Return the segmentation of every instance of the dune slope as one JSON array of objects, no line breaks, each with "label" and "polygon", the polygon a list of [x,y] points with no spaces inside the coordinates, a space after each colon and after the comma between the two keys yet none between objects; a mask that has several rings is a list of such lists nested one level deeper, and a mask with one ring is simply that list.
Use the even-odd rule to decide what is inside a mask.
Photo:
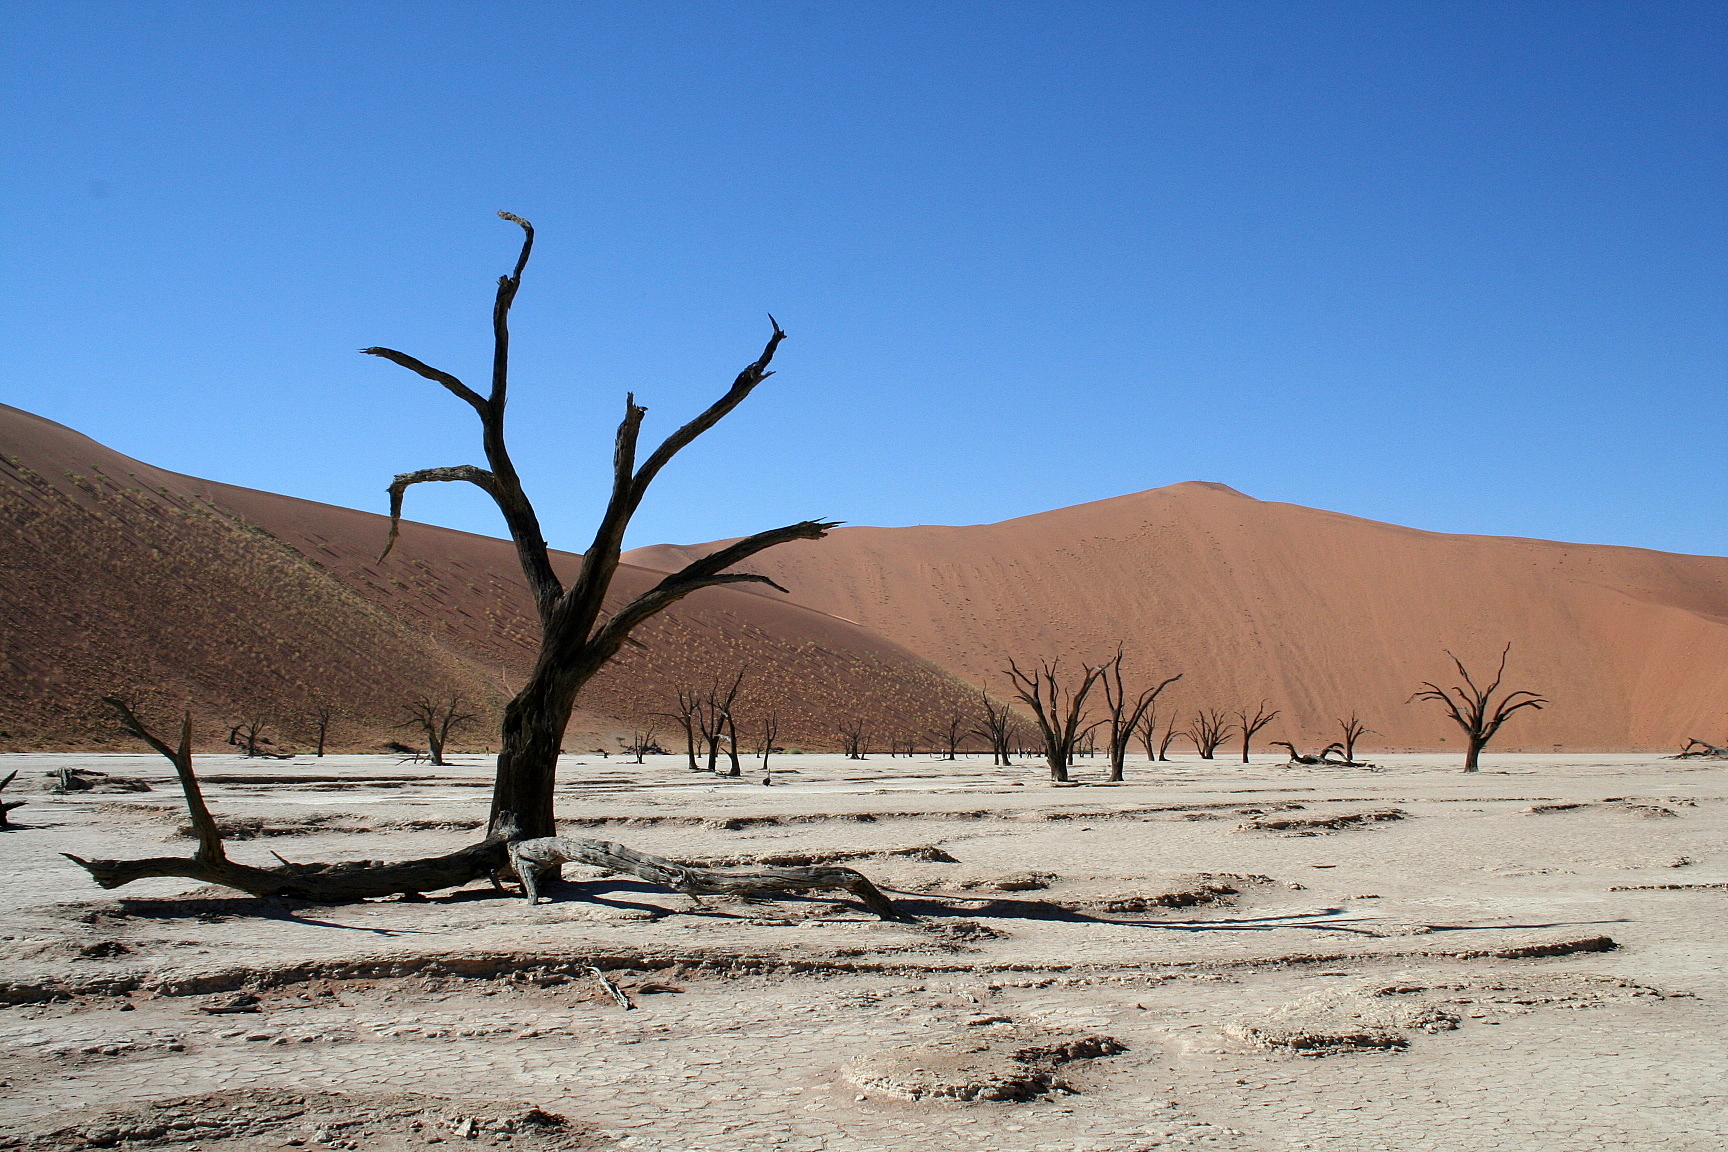
[{"label": "dune slope", "polygon": [[[316,702],[327,699],[342,709],[338,743],[368,748],[391,736],[403,702],[419,692],[460,693],[494,716],[530,666],[536,625],[512,549],[506,541],[409,522],[389,560],[377,562],[388,521],[377,515],[178,475],[132,460],[56,423],[0,405],[0,670],[9,685],[0,709],[0,748],[112,739],[113,726],[94,701],[104,692],[142,690],[167,711],[189,701],[207,738],[249,714],[269,714],[273,729],[304,746]],[[643,647],[630,647],[585,690],[567,748],[616,747],[615,735],[651,723],[671,747],[673,724],[652,714],[669,709],[674,694],[748,667],[739,713],[743,740],[768,710],[780,717],[780,742],[829,747],[839,722],[853,715],[899,714],[928,727],[972,700],[965,685],[894,643],[769,591],[719,587],[700,591],[637,632]],[[620,599],[649,587],[659,574],[627,566],[614,583]],[[572,574],[580,557],[558,552],[555,563]],[[479,748],[491,737],[483,725],[470,739]]]},{"label": "dune slope", "polygon": [[[1171,698],[1179,709],[1268,704],[1284,714],[1259,737],[1311,743],[1334,736],[1334,718],[1356,710],[1377,733],[1368,746],[1434,749],[1458,746],[1458,732],[1430,705],[1406,702],[1421,680],[1455,680],[1445,649],[1458,653],[1473,670],[1491,670],[1504,643],[1514,643],[1507,683],[1550,696],[1550,707],[1511,719],[1496,746],[1533,749],[1673,748],[1690,735],[1721,742],[1728,718],[1728,559],[1538,540],[1439,534],[1248,497],[1221,484],[1190,482],[987,525],[841,529],[807,548],[759,557],[752,568],[792,588],[799,602],[860,624],[993,691],[1005,691],[1004,664],[1047,656],[1097,661],[1124,641],[1134,668],[1145,675],[1185,674]],[[660,569],[724,544],[638,548],[625,560]]]}]

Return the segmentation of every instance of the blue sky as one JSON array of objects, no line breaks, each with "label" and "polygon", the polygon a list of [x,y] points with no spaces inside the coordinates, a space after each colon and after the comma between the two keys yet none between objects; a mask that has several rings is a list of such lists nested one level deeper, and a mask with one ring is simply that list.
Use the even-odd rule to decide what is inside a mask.
[{"label": "blue sky", "polygon": [[[775,378],[666,474],[639,517],[631,544],[723,538],[815,515],[871,524],[986,522],[1189,479],[1422,528],[1728,553],[1724,492],[1728,7],[1720,3],[647,3],[14,3],[0,35],[0,276],[0,396],[168,469],[378,511],[394,472],[480,460],[472,413],[436,387],[354,349],[385,343],[477,381],[485,376],[489,296],[517,243],[499,208],[532,218],[541,237],[515,313],[514,447],[555,545],[583,547],[603,493],[612,427],[631,388],[661,434],[716,396],[760,347],[771,310],[790,333]],[[411,493],[410,516],[496,535],[496,519],[478,491],[438,484]]]}]

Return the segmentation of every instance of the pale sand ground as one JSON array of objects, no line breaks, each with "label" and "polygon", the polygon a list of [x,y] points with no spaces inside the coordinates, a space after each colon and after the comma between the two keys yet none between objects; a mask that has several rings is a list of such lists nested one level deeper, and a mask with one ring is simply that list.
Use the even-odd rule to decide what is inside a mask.
[{"label": "pale sand ground", "polygon": [[[1727,1145],[1723,888],[1612,889],[1728,883],[1725,770],[1637,755],[1495,755],[1479,776],[1457,773],[1453,757],[1387,756],[1382,773],[1219,762],[1131,763],[1127,785],[1051,790],[1035,766],[1010,771],[971,761],[777,757],[778,787],[689,775],[676,760],[568,762],[558,803],[571,831],[683,858],[940,845],[957,864],[888,856],[853,861],[931,925],[971,920],[1001,935],[956,943],[913,926],[877,923],[846,904],[798,900],[690,911],[684,898],[586,870],[534,910],[479,885],[454,897],[287,909],[271,902],[162,902],[194,886],[162,879],[103,894],[57,852],[122,856],[189,852],[167,764],[153,757],[7,755],[21,783],[63,764],[151,778],[155,793],[61,797],[33,794],[0,844],[9,881],[0,896],[0,977],[17,997],[33,986],[72,992],[72,1000],[0,1011],[0,1132],[37,1132],[116,1101],[263,1087],[521,1098],[594,1129],[594,1146],[648,1150],[980,1148],[1008,1151],[1202,1146],[1246,1150],[1719,1149]],[[237,860],[390,858],[454,848],[474,833],[422,825],[483,818],[488,768],[478,757],[441,771],[377,756],[265,762],[201,758],[205,776],[343,777],[335,784],[209,784],[218,814],[284,826],[326,817],[324,830],[235,842]],[[1024,1104],[915,1102],[860,1092],[841,1071],[856,1056],[958,1028],[979,1012],[1114,1035],[1129,1049],[1071,1074],[1079,1094]],[[1226,1033],[1231,1021],[1320,991],[1442,986],[1461,1028],[1408,1032],[1409,1048],[1308,1058],[1250,1046]],[[1266,875],[1231,904],[1095,915],[1038,905],[1164,892],[1197,872]],[[1314,837],[1238,830],[1253,809],[1286,802],[1296,818],[1399,807],[1408,818]],[[652,976],[685,992],[641,997],[632,1013],[593,998],[588,961],[628,984]],[[204,1016],[193,994],[251,981],[267,985],[261,1014]],[[1459,954],[1609,935],[1617,950],[1517,959]],[[1037,892],[960,887],[1031,871],[1059,877]],[[541,988],[495,978],[513,967],[579,979]],[[273,1148],[308,1133],[285,1130],[276,1139],[223,1141],[221,1149]]]}]

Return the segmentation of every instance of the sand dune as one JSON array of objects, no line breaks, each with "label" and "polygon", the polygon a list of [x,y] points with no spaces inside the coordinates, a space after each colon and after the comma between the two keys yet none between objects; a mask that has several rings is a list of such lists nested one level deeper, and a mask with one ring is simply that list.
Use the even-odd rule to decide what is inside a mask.
[{"label": "sand dune", "polygon": [[[403,701],[419,691],[460,691],[495,711],[530,666],[535,626],[512,548],[501,540],[409,522],[389,560],[376,561],[388,523],[378,515],[177,475],[120,455],[67,427],[0,405],[0,662],[9,686],[0,713],[0,748],[75,742],[114,731],[94,698],[112,690],[151,687],[164,702],[189,701],[211,732],[253,710],[274,713],[278,727],[304,739],[315,699],[333,698],[350,712],[340,735],[356,747],[386,738]],[[749,666],[740,712],[745,730],[770,708],[780,716],[782,742],[831,743],[837,716],[898,714],[930,726],[972,697],[962,684],[894,643],[772,593],[717,587],[699,592],[637,633],[645,647],[628,649],[586,689],[568,747],[585,749],[667,707],[674,693]],[[652,571],[626,567],[615,581],[621,599],[659,579]],[[569,575],[580,557],[558,552],[554,562]],[[671,723],[657,720],[665,741]]]},{"label": "sand dune", "polygon": [[[1136,668],[1149,675],[1185,674],[1172,699],[1180,708],[1253,706],[1263,698],[1284,713],[1261,738],[1330,739],[1333,717],[1356,710],[1378,734],[1370,745],[1386,748],[1456,747],[1458,734],[1427,705],[1405,703],[1420,681],[1448,677],[1450,648],[1474,668],[1488,667],[1508,640],[1514,644],[1508,682],[1550,696],[1550,708],[1509,721],[1498,746],[1533,750],[1673,747],[1691,735],[1715,740],[1728,731],[1728,559],[1538,540],[1431,533],[1293,505],[1259,501],[1220,484],[1190,482],[987,525],[840,529],[820,543],[758,558],[752,567],[793,589],[796,600],[879,633],[977,684],[1004,691],[1006,659],[1099,660],[1124,641]],[[635,549],[625,560],[661,569],[714,548],[716,544]]]}]

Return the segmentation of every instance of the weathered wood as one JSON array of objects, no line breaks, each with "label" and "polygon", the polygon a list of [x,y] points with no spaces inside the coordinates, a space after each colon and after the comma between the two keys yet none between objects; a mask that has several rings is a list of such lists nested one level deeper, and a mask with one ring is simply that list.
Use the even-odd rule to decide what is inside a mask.
[{"label": "weathered wood", "polygon": [[751,870],[718,870],[694,867],[644,853],[613,842],[581,838],[553,836],[515,841],[508,846],[509,856],[530,905],[539,901],[538,881],[544,873],[565,863],[579,863],[632,875],[690,896],[715,895],[754,895],[763,893],[835,890],[850,892],[882,919],[903,919],[895,907],[863,874],[845,867],[778,868]]},{"label": "weathered wood", "polygon": [[595,978],[605,992],[626,1011],[632,1010],[636,1007],[622,990],[605,976],[600,968],[589,965],[588,970]]},{"label": "weathered wood", "polygon": [[[1687,742],[1682,751],[1674,758],[1699,758],[1728,759],[1728,748],[1719,747],[1693,737]],[[5,786],[0,782],[0,787]]]}]

